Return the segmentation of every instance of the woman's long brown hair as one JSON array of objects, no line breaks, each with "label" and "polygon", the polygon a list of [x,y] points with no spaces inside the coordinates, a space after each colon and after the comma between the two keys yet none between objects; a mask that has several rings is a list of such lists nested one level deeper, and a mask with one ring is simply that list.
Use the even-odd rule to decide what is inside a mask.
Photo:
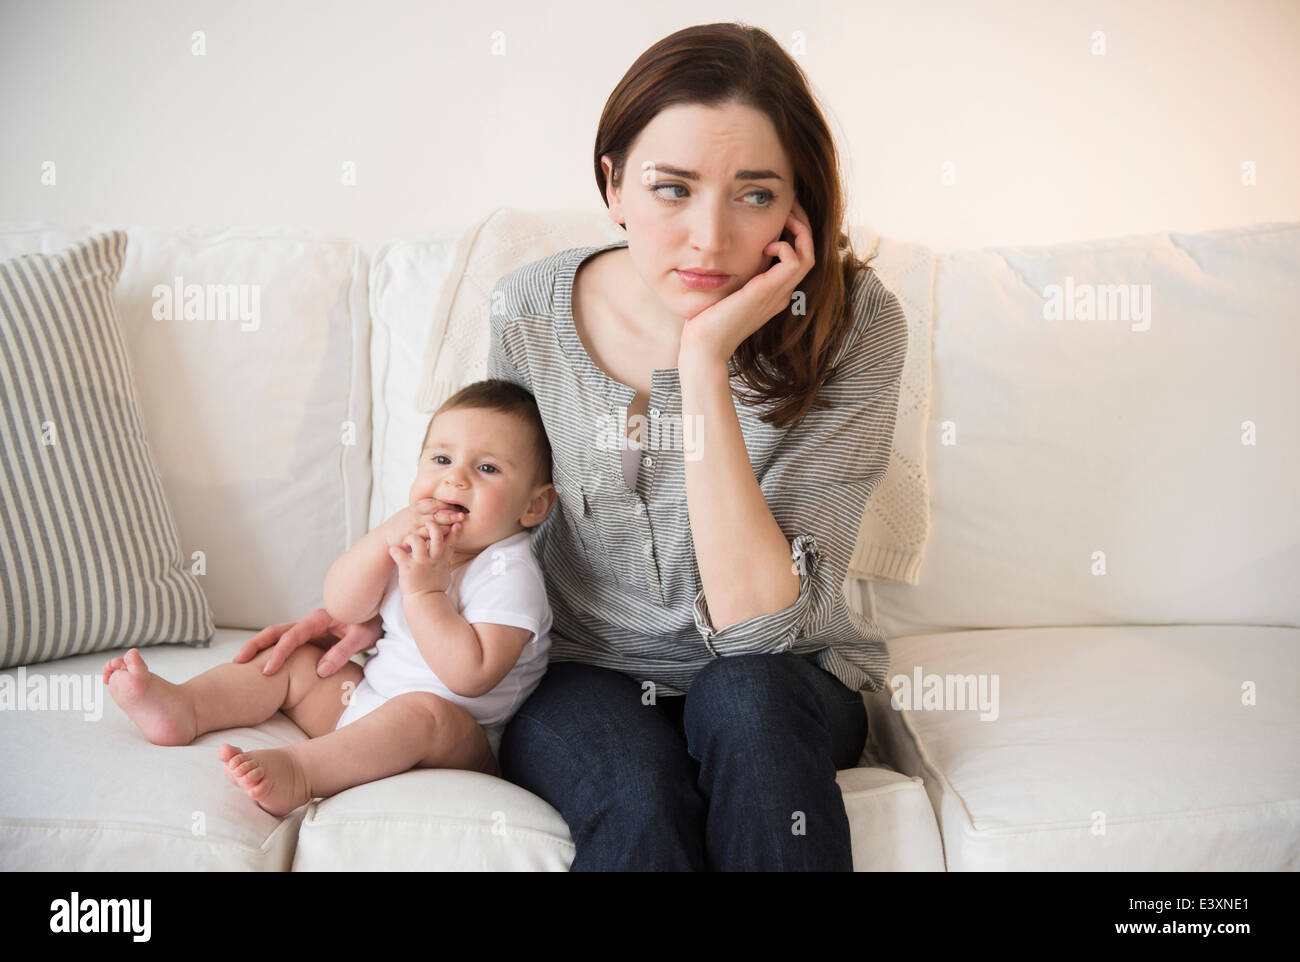
[{"label": "woman's long brown hair", "polygon": [[595,174],[602,198],[608,202],[602,154],[612,158],[612,185],[620,190],[629,149],[645,126],[664,108],[685,103],[715,107],[734,102],[760,110],[769,117],[794,170],[796,196],[810,220],[815,247],[815,265],[798,287],[806,294],[806,313],[796,314],[791,304],[739,345],[729,363],[752,393],[741,398],[747,403],[771,404],[760,419],[782,428],[796,422],[814,403],[834,357],[852,324],[846,305],[856,274],[868,264],[855,254],[842,228],[845,204],[835,143],[801,68],[765,30],[740,23],[722,22],[684,28],[655,43],[636,60],[610,95],[601,116],[595,142]]}]

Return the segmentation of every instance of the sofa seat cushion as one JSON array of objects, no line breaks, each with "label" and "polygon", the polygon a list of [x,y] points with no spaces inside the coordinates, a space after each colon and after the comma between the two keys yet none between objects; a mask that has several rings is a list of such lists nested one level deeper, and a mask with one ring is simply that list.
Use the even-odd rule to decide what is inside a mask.
[{"label": "sofa seat cushion", "polygon": [[[567,871],[576,851],[564,818],[544,800],[500,778],[464,771],[418,770],[346,790],[333,797],[311,802],[301,826],[298,848],[292,868],[296,871]],[[849,819],[854,871],[944,871],[936,820],[921,781],[881,767],[860,767],[836,773]]]},{"label": "sofa seat cushion", "polygon": [[[359,786],[308,804],[281,820],[265,813],[226,779],[216,753],[224,741],[245,749],[284,747],[307,737],[281,712],[256,727],[209,732],[187,747],[152,746],[112,700],[101,680],[103,663],[122,649],[0,671],[0,683],[31,691],[40,675],[51,692],[57,686],[49,679],[75,679],[83,700],[47,699],[47,709],[0,710],[0,767],[19,776],[0,780],[0,870],[455,870],[567,870],[575,851],[561,815],[544,800],[504,780],[467,771],[417,770]],[[855,869],[867,871],[944,869],[939,834],[922,779],[878,767],[858,767],[837,773],[850,823]],[[151,670],[177,684],[232,658],[253,632],[218,628],[210,649],[165,644],[141,652]],[[864,752],[863,765],[877,764]]]},{"label": "sofa seat cushion", "polygon": [[472,771],[419,769],[348,789],[332,797],[311,802],[302,823],[293,867],[294,871],[566,871],[573,858],[574,846],[562,816],[541,798],[500,778]]},{"label": "sofa seat cushion", "polygon": [[[1300,668],[1300,628],[1244,626],[1110,626],[989,630],[913,636],[891,641],[891,694],[881,691],[868,700],[873,742],[882,759],[903,773],[921,776],[938,815],[948,870],[1300,870],[1300,707],[1293,695]],[[924,707],[922,699],[901,699],[900,675],[912,680],[926,677],[969,676],[989,694],[993,710]]]},{"label": "sofa seat cushion", "polygon": [[[101,679],[104,662],[126,648],[4,670],[21,690],[35,690],[35,676],[73,676],[79,690],[90,694],[73,709],[54,707],[0,711],[0,769],[11,774],[0,781],[0,869],[15,870],[138,871],[143,870],[289,870],[305,806],[283,819],[265,813],[225,777],[217,750],[228,741],[244,749],[283,747],[306,738],[303,732],[281,712],[260,726],[207,733],[187,747],[153,746],[113,701]],[[230,659],[254,632],[218,628],[209,649],[177,645],[152,646],[140,652],[150,669],[169,681],[180,682]]]}]

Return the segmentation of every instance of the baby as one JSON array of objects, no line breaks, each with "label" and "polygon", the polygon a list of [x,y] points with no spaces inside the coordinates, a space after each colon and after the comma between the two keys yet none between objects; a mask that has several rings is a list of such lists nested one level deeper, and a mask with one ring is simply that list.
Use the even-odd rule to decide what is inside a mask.
[{"label": "baby", "polygon": [[313,799],[417,767],[465,769],[499,775],[496,758],[502,729],[540,681],[546,669],[552,620],[542,573],[530,550],[531,530],[548,516],[557,498],[551,479],[551,451],[533,395],[507,380],[485,380],[457,392],[438,409],[427,428],[408,505],[366,535],[333,563],[324,581],[324,608],[341,623],[363,623],[380,613],[384,633],[364,668],[351,661],[327,678],[315,674],[322,648],[303,644],[272,676],[261,673],[271,648],[247,662],[222,664],[177,686],[149,672],[137,648],[107,662],[102,672],[112,697],[155,745],[187,745],[206,732],[257,725],[282,709],[310,738],[282,749],[248,751],[223,743],[218,751],[228,777],[269,814],[284,815]]}]

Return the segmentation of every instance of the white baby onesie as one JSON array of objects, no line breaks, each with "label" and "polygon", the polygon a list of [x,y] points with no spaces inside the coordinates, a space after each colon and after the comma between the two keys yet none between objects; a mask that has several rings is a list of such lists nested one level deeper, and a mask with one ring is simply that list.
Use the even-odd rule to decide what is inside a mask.
[{"label": "white baby onesie", "polygon": [[486,547],[475,558],[451,573],[446,593],[455,608],[470,625],[483,622],[527,628],[533,633],[514,666],[494,689],[476,698],[459,695],[447,688],[428,665],[415,644],[405,613],[395,565],[380,610],[383,633],[377,644],[377,653],[364,664],[364,678],[352,694],[336,729],[362,717],[396,695],[414,691],[429,691],[462,706],[483,726],[494,754],[498,753],[501,733],[512,715],[538,685],[547,667],[552,615],[547,599],[543,573],[531,551],[531,531],[523,531]]}]

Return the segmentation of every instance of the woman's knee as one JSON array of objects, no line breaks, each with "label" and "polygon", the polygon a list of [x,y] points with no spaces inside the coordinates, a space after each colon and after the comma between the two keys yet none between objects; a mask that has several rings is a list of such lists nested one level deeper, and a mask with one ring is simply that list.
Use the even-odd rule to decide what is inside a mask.
[{"label": "woman's knee", "polygon": [[559,731],[536,720],[516,714],[502,737],[499,758],[502,777],[544,799],[562,814],[575,840],[588,840],[598,828],[629,840],[650,833],[667,838],[682,834],[685,825],[700,832],[706,808],[697,786],[698,768],[679,735],[657,724],[641,727],[634,723],[623,726],[560,726]]},{"label": "woman's knee", "polygon": [[838,680],[813,663],[795,654],[745,654],[714,660],[697,674],[688,690],[683,712],[683,727],[694,758],[723,756],[742,743],[750,753],[768,754],[773,758],[789,756],[797,746],[802,756],[816,748],[827,748],[836,767],[849,767],[860,754],[865,737],[866,711],[860,696],[848,691]]},{"label": "woman's knee", "polygon": [[[791,659],[799,660],[797,656],[785,654],[744,654],[714,659],[698,672],[692,681],[685,700],[683,718],[712,709],[726,710],[731,717],[743,712],[749,721],[758,721],[763,714],[776,710],[784,711],[790,702],[801,694],[797,674],[801,665],[796,665]],[[745,720],[737,718],[737,722],[743,724]]]},{"label": "woman's knee", "polygon": [[628,678],[626,686],[616,685],[613,689],[569,688],[561,681],[537,707],[526,701],[503,732],[499,757],[504,777],[525,787],[534,786],[543,797],[589,790],[595,793],[653,796],[661,784],[693,777],[692,762],[677,728],[654,706],[642,704],[639,688]]},{"label": "woman's knee", "polygon": [[589,714],[623,709],[632,697],[638,700],[640,690],[633,679],[620,672],[583,663],[571,662],[551,662],[537,687],[521,705],[515,717],[522,715],[539,722],[557,727],[573,723],[576,716],[586,718]]},{"label": "woman's knee", "polygon": [[739,737],[750,737],[765,732],[790,730],[795,717],[810,713],[817,714],[817,694],[808,688],[804,673],[810,666],[797,656],[786,654],[747,654],[720,658],[706,665],[693,679],[683,706],[683,727],[693,746],[705,738],[726,737],[734,733]]}]

